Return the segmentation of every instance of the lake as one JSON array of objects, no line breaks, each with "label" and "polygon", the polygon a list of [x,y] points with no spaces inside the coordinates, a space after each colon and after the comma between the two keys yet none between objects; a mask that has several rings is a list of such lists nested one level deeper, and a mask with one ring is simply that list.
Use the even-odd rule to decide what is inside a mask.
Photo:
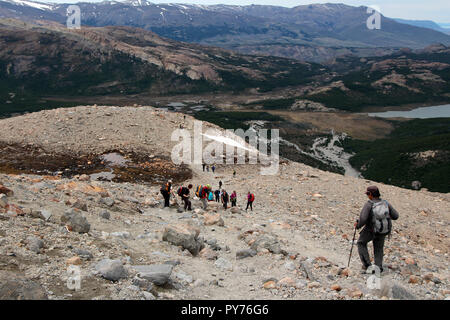
[{"label": "lake", "polygon": [[423,107],[415,109],[408,111],[391,111],[375,113],[368,113],[368,115],[372,117],[393,118],[398,118],[396,117],[405,118],[417,118],[421,119],[450,117],[450,105],[440,105],[442,106]]}]

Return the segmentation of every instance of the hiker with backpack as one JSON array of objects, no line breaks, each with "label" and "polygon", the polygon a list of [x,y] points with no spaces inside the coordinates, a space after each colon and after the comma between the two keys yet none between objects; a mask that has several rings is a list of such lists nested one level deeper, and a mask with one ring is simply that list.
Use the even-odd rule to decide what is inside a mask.
[{"label": "hiker with backpack", "polygon": [[231,203],[231,207],[236,207],[237,198],[237,194],[236,191],[233,191],[233,192],[230,197]]},{"label": "hiker with backpack", "polygon": [[208,194],[208,201],[214,201],[214,194],[211,189]]},{"label": "hiker with backpack", "polygon": [[170,199],[172,183],[172,180],[168,180],[168,182],[160,188],[160,191],[164,198],[164,208],[166,207],[170,207]]},{"label": "hiker with backpack", "polygon": [[229,196],[225,189],[222,190],[221,198],[223,205],[223,206],[226,211],[228,207],[227,207],[229,200]]},{"label": "hiker with backpack", "polygon": [[187,188],[185,187],[180,187],[178,190],[178,194],[181,198],[184,203],[184,211],[188,210],[191,211],[192,209],[191,205],[191,201],[189,200],[190,190],[194,186],[191,184],[189,184]]},{"label": "hiker with backpack", "polygon": [[215,200],[216,202],[220,202],[220,191],[219,189],[214,192],[215,196]]},{"label": "hiker with backpack", "polygon": [[208,199],[209,193],[211,189],[211,187],[209,184],[206,186],[198,186],[197,189],[196,196],[199,197],[203,205],[203,209],[206,210],[207,208]]},{"label": "hiker with backpack", "polygon": [[248,201],[247,204],[246,210],[247,212],[249,205],[251,209],[252,212],[253,210],[252,205],[255,199],[255,198],[254,194],[253,194],[249,192],[248,191],[247,200]]},{"label": "hiker with backpack", "polygon": [[381,199],[379,189],[375,186],[371,186],[367,188],[366,194],[369,199],[367,203],[364,206],[360,214],[360,218],[356,221],[354,225],[356,229],[364,228],[360,233],[357,243],[359,255],[362,263],[362,271],[366,272],[367,268],[371,266],[371,263],[367,246],[368,242],[373,241],[375,265],[380,268],[380,272],[382,272],[383,252],[385,237],[391,233],[392,229],[392,220],[397,220],[399,217],[399,213],[385,200]]}]

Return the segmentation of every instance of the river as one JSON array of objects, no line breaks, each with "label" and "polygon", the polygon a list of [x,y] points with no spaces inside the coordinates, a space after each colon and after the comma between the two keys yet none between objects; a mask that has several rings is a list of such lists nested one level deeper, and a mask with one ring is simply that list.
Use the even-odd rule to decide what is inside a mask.
[{"label": "river", "polygon": [[[360,173],[350,165],[349,160],[353,155],[345,152],[343,148],[338,145],[347,138],[347,134],[344,133],[340,134],[334,132],[334,130],[331,130],[331,139],[329,136],[316,138],[314,141],[310,151],[306,151],[296,144],[280,137],[279,138],[279,143],[295,148],[300,153],[306,155],[322,162],[328,165],[334,165],[343,169],[346,176],[361,177]],[[250,129],[257,133],[257,129],[264,127],[265,121],[250,121],[248,124],[250,125]]]},{"label": "river", "polygon": [[344,169],[346,176],[361,177],[360,173],[350,165],[349,160],[353,155],[345,152],[343,148],[337,145],[339,143],[347,138],[347,136],[345,133],[337,134],[332,130],[332,135],[331,139],[327,137],[322,137],[316,138],[313,144],[311,149],[316,157],[322,161],[327,161],[340,167]]}]

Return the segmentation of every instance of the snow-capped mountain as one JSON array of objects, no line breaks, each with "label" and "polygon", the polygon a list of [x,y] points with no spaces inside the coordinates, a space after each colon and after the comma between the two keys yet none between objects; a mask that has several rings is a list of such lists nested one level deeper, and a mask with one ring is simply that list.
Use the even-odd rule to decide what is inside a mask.
[{"label": "snow-capped mountain", "polygon": [[[85,26],[127,26],[136,27],[152,31],[161,36],[181,41],[198,43],[221,47],[251,54],[266,54],[319,62],[345,54],[354,54],[361,56],[382,55],[403,47],[422,48],[435,43],[450,45],[450,36],[435,30],[401,23],[383,16],[381,30],[368,30],[366,23],[369,16],[366,7],[355,7],[342,4],[321,4],[303,5],[292,8],[278,6],[258,5],[241,6],[237,5],[202,5],[173,3],[165,4],[156,4],[146,0],[117,0],[92,3],[88,2],[77,3],[81,10],[81,24]],[[67,17],[67,7],[71,4],[55,4],[25,0],[0,0],[0,18],[14,18],[24,20],[49,20],[65,24]]]},{"label": "snow-capped mountain", "polygon": [[53,9],[55,5],[50,3],[46,3],[33,1],[17,0],[3,0],[0,2],[6,2],[15,5],[22,6],[26,6],[42,10],[49,10],[49,11],[53,10]]},{"label": "snow-capped mountain", "polygon": [[136,7],[143,6],[148,6],[152,5],[152,3],[148,1],[144,0],[126,0],[122,1],[119,1],[126,4],[129,4]]}]

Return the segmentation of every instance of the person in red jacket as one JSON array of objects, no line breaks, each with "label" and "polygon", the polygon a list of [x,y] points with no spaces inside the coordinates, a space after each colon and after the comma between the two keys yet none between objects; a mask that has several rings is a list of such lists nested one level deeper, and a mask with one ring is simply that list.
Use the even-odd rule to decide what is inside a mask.
[{"label": "person in red jacket", "polygon": [[237,199],[237,195],[236,191],[233,191],[233,192],[230,197],[231,202],[231,206],[234,207],[236,206]]},{"label": "person in red jacket", "polygon": [[200,198],[202,202],[203,206],[204,211],[205,210],[207,209],[208,199],[209,192],[212,190],[211,185],[207,184],[209,185],[203,187],[200,192]]},{"label": "person in red jacket", "polygon": [[247,204],[246,210],[247,212],[249,205],[251,209],[252,212],[253,210],[252,205],[255,199],[255,198],[254,194],[253,194],[249,192],[248,191],[247,200],[248,201]]}]

